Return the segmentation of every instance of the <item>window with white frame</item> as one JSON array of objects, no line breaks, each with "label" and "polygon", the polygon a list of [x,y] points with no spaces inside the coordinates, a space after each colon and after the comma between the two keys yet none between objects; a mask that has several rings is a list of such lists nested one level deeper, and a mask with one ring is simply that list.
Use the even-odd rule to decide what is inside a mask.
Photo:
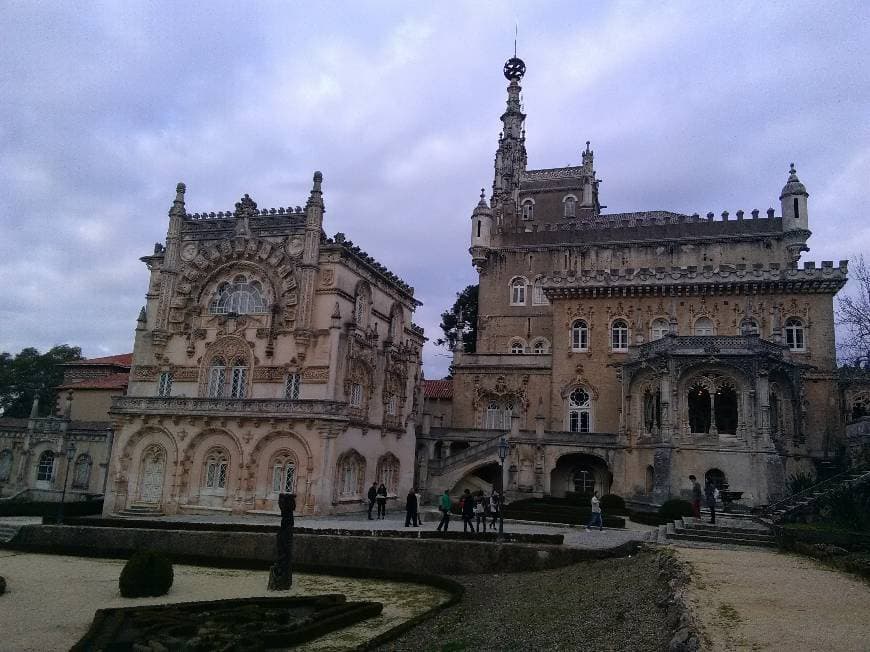
[{"label": "window with white frame", "polygon": [[627,322],[622,319],[616,319],[611,325],[611,349],[614,351],[627,351],[629,344],[629,330]]},{"label": "window with white frame", "polygon": [[800,319],[792,317],[786,320],[785,326],[786,344],[791,351],[806,351],[805,334],[805,328],[804,323]]},{"label": "window with white frame", "polygon": [[247,369],[244,360],[238,359],[233,363],[230,393],[231,398],[245,398],[247,391]]},{"label": "window with white frame", "polygon": [[92,458],[87,454],[82,453],[77,459],[74,467],[72,488],[86,489],[89,485],[92,464]]},{"label": "window with white frame", "polygon": [[576,320],[572,323],[571,332],[571,347],[573,351],[588,351],[589,333],[587,322],[583,320]]},{"label": "window with white frame", "polygon": [[510,301],[511,305],[525,305],[526,301],[526,288],[527,282],[525,278],[519,277],[511,280],[510,291]]},{"label": "window with white frame", "polygon": [[47,450],[40,455],[37,466],[37,481],[42,482],[51,482],[54,474],[54,463],[55,457],[53,451]]},{"label": "window with white frame", "polygon": [[232,282],[225,282],[220,284],[214,298],[209,306],[209,313],[214,314],[260,314],[268,312],[262,284],[244,274],[235,275]]},{"label": "window with white frame", "polygon": [[224,391],[226,368],[224,360],[220,358],[213,359],[209,369],[208,384],[207,393],[209,398],[218,398],[223,396]]},{"label": "window with white frame", "polygon": [[543,339],[538,339],[533,345],[532,350],[533,354],[540,355],[548,353],[549,347],[548,342]]},{"label": "window with white frame", "polygon": [[358,383],[354,383],[351,385],[350,396],[350,405],[353,407],[362,407],[363,399],[363,388],[362,384]]},{"label": "window with white frame", "polygon": [[514,406],[513,402],[509,401],[505,402],[493,400],[488,403],[485,415],[485,429],[510,429],[511,425],[511,419],[513,412]]},{"label": "window with white frame", "polygon": [[741,321],[740,328],[740,335],[760,335],[760,329],[757,320],[750,318],[746,318]]},{"label": "window with white frame", "polygon": [[227,484],[228,462],[226,454],[218,450],[207,453],[205,464],[204,485],[205,489],[216,492],[221,492],[225,491]]},{"label": "window with white frame", "polygon": [[710,318],[702,317],[695,321],[693,332],[694,336],[712,336],[714,333],[714,323]]},{"label": "window with white frame", "polygon": [[513,354],[524,354],[524,345],[522,341],[514,339],[516,340],[512,340],[510,347],[510,352]]},{"label": "window with white frame", "polygon": [[522,202],[521,211],[523,220],[530,220],[534,219],[534,201],[530,199],[527,199]]},{"label": "window with white frame", "polygon": [[300,373],[289,373],[287,376],[285,386],[285,398],[289,400],[298,400],[300,397],[301,375]]},{"label": "window with white frame", "polygon": [[13,459],[13,454],[11,450],[5,448],[0,454],[0,482],[6,482],[10,479]]},{"label": "window with white frame", "polygon": [[172,373],[168,371],[163,371],[158,378],[158,397],[168,397],[171,395],[172,379]]},{"label": "window with white frame", "polygon": [[571,218],[575,217],[575,213],[576,199],[573,195],[567,195],[563,200],[563,214],[565,218]]},{"label": "window with white frame", "polygon": [[391,394],[388,398],[386,405],[386,412],[387,416],[396,416],[397,414],[398,401],[395,394]]},{"label": "window with white frame", "polygon": [[581,388],[576,388],[570,393],[568,403],[568,413],[569,431],[582,433],[591,432],[591,400],[588,392]]},{"label": "window with white frame", "polygon": [[294,493],[296,466],[295,458],[289,455],[280,455],[273,460],[272,488],[272,492],[276,494],[285,493]]},{"label": "window with white frame", "polygon": [[533,288],[533,305],[548,305],[549,301],[545,295],[541,279],[537,279],[534,283]]},{"label": "window with white frame", "polygon": [[651,341],[657,340],[662,338],[670,332],[669,322],[666,319],[660,318],[654,320],[651,325],[650,336]]}]

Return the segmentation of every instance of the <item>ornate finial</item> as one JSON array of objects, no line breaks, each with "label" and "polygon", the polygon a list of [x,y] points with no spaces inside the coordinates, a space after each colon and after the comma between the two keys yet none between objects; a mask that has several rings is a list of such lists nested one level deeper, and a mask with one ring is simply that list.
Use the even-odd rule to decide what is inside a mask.
[{"label": "ornate finial", "polygon": [[322,183],[323,177],[322,172],[318,171],[315,171],[313,176],[313,180],[315,184],[317,184]]},{"label": "ornate finial", "polygon": [[185,209],[184,196],[186,189],[186,185],[180,181],[176,187],[176,197],[170,210],[170,215],[179,215],[183,217],[185,214]]},{"label": "ornate finial", "polygon": [[792,163],[790,163],[789,176],[789,181],[798,181],[798,180],[796,172],[795,165],[792,161]]},{"label": "ornate finial", "polygon": [[181,195],[183,200],[183,195],[185,194],[186,190],[186,186],[183,182],[179,182],[177,185],[176,189],[177,195]]},{"label": "ornate finial", "polygon": [[586,142],[586,152],[588,153],[590,150],[590,142],[588,139]]},{"label": "ornate finial", "polygon": [[503,71],[505,78],[512,82],[521,80],[525,73],[526,69],[525,63],[520,59],[518,57],[514,56],[505,63]]},{"label": "ornate finial", "polygon": [[235,204],[234,216],[237,218],[246,217],[250,217],[258,214],[257,204],[252,200],[250,196],[246,193],[239,202]]},{"label": "ornate finial", "polygon": [[138,317],[137,320],[138,322],[142,322],[146,321],[146,310],[145,306],[142,306]]}]

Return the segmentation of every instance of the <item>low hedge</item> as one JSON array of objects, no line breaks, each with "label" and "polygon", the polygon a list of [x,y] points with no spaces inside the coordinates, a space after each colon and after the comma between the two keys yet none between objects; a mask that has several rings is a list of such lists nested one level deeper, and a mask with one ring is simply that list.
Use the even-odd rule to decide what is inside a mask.
[{"label": "low hedge", "polygon": [[[505,518],[520,520],[537,521],[580,525],[584,525],[591,520],[591,509],[567,504],[564,500],[559,503],[554,503],[552,499],[548,500],[534,499],[526,499],[511,503],[506,506],[504,512]],[[603,521],[606,527],[625,528],[625,519],[610,514],[603,510]]]},{"label": "low hedge", "polygon": [[653,512],[647,512],[631,511],[629,517],[631,521],[652,526],[664,525],[674,519],[669,519],[660,515],[660,514]]},{"label": "low hedge", "polygon": [[[59,502],[38,501],[12,501],[0,503],[0,516],[37,516],[52,520],[56,518],[59,507]],[[76,517],[98,515],[102,513],[104,500],[73,501],[65,502],[63,508],[65,516]]]},{"label": "low hedge", "polygon": [[135,552],[125,565],[119,578],[119,587],[122,597],[137,597],[160,596],[165,595],[171,587],[174,579],[174,574],[172,564],[167,556],[158,552],[148,550]]},{"label": "low hedge", "polygon": [[4,577],[0,575],[0,595],[4,594],[6,590],[6,581]]},{"label": "low hedge", "polygon": [[600,505],[603,512],[613,514],[627,515],[628,511],[626,507],[624,499],[620,496],[616,494],[605,494],[600,500]]},{"label": "low hedge", "polygon": [[694,514],[692,503],[688,501],[680,499],[669,499],[662,504],[658,510],[658,514],[669,522],[687,517],[692,517]]}]

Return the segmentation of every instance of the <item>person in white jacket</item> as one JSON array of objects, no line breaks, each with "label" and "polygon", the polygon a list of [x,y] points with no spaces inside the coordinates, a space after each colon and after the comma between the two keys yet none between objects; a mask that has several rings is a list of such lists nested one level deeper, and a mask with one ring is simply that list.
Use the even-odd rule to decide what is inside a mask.
[{"label": "person in white jacket", "polygon": [[601,531],[603,531],[603,522],[601,509],[597,491],[594,491],[591,501],[591,517],[589,522],[586,527],[586,531],[590,531],[590,528],[595,526],[596,523]]}]

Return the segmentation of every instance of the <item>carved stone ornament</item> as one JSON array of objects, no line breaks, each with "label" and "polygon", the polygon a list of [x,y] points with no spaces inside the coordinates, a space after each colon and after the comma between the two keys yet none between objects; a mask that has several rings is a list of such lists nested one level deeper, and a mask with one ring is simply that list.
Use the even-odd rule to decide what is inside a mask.
[{"label": "carved stone ornament", "polygon": [[199,369],[196,367],[177,367],[172,369],[173,381],[184,382],[194,382],[198,379]]},{"label": "carved stone ornament", "polygon": [[285,245],[285,250],[289,256],[295,258],[301,255],[304,249],[304,240],[302,236],[298,235],[289,236]]},{"label": "carved stone ornament", "polygon": [[197,257],[198,249],[197,244],[193,242],[188,242],[182,246],[180,253],[181,259],[187,262],[192,260]]},{"label": "carved stone ornament", "polygon": [[152,381],[157,379],[158,369],[156,366],[142,365],[135,365],[131,371],[131,376],[134,381]]},{"label": "carved stone ornament", "polygon": [[324,384],[328,382],[329,374],[329,366],[321,366],[319,367],[307,367],[303,370],[302,377],[303,381],[307,383],[320,384]]},{"label": "carved stone ornament", "polygon": [[529,403],[527,392],[527,388],[530,377],[527,373],[521,377],[518,382],[510,383],[504,375],[499,375],[492,385],[479,383],[480,376],[476,377],[473,393],[472,406],[476,411],[485,401],[494,400],[511,400],[523,406],[524,411],[528,409]]},{"label": "carved stone ornament", "polygon": [[254,381],[267,382],[283,382],[285,378],[286,374],[284,367],[280,366],[259,366],[254,369],[253,378]]},{"label": "carved stone ornament", "polygon": [[575,371],[573,377],[569,380],[567,384],[563,385],[560,391],[561,398],[566,398],[575,388],[580,387],[587,389],[595,400],[599,400],[599,392],[596,386],[589,381],[584,372],[584,368],[582,363],[578,363],[575,367]]},{"label": "carved stone ornament", "polygon": [[323,269],[320,274],[320,285],[323,287],[329,287],[333,285],[335,280],[335,271],[332,269]]}]

